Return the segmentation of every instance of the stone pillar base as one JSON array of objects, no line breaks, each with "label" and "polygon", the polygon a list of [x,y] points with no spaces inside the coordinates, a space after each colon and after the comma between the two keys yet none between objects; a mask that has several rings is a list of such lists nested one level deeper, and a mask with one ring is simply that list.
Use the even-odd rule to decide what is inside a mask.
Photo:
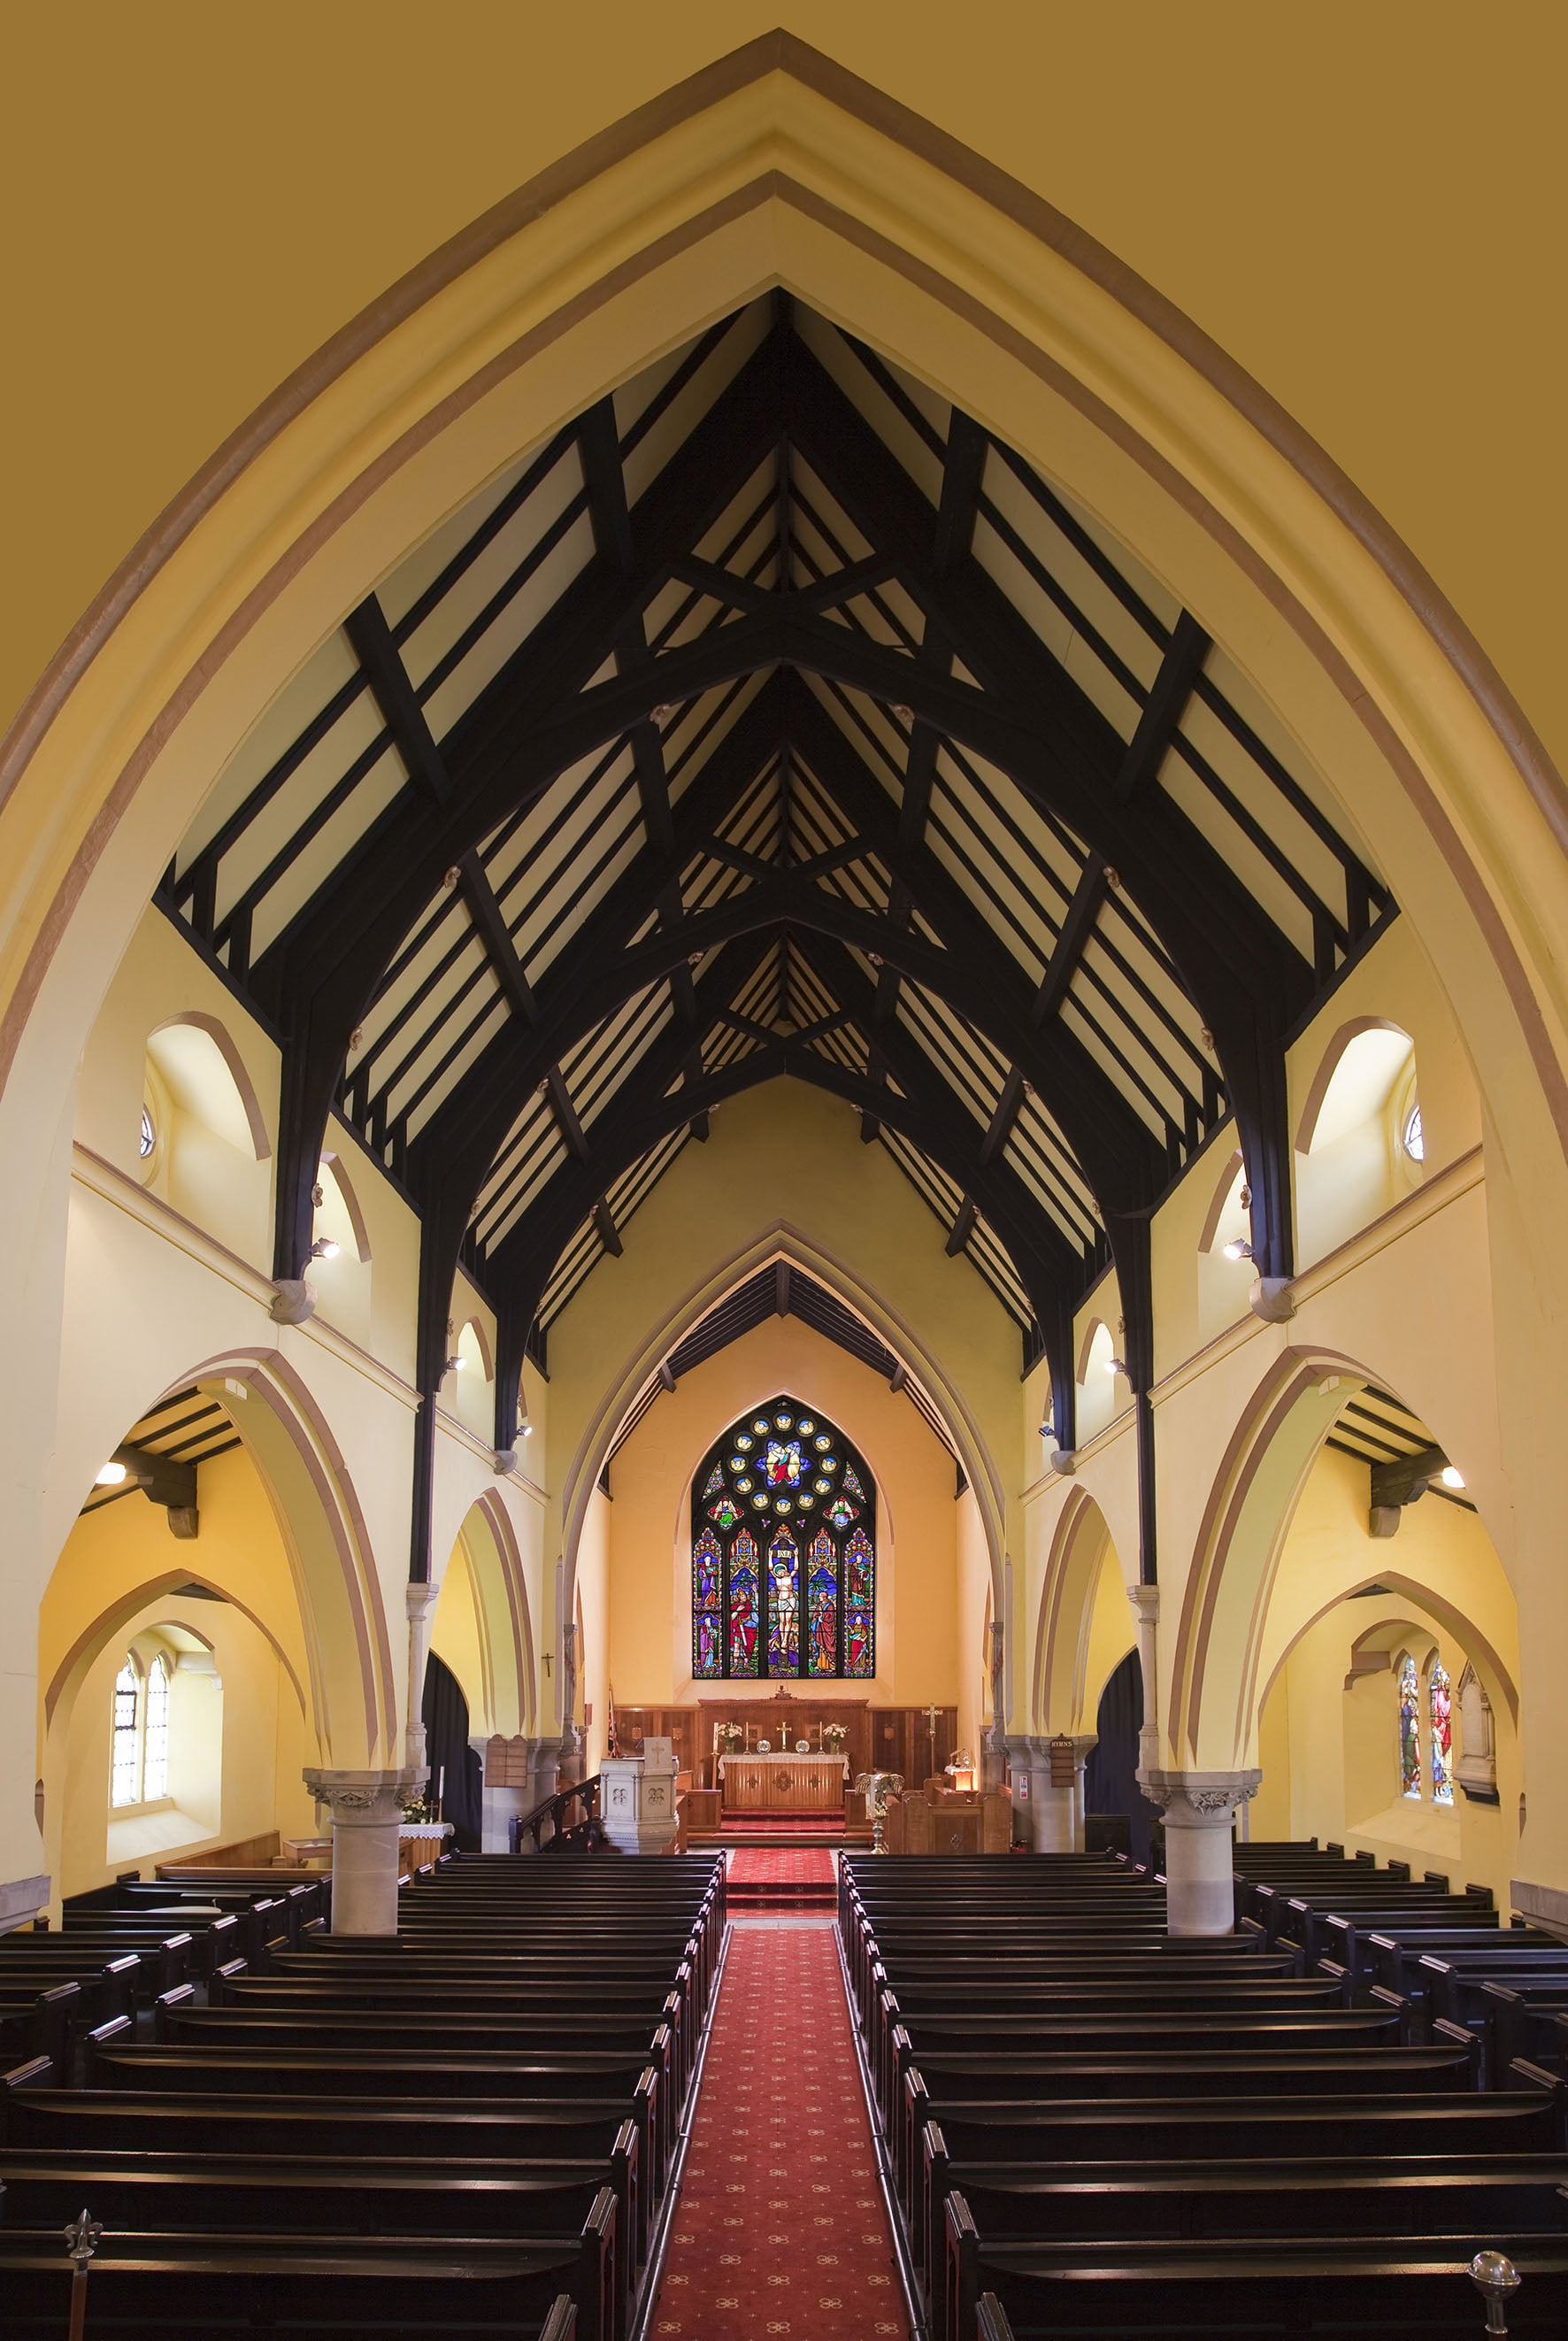
[{"label": "stone pillar base", "polygon": [[1166,1820],[1167,1930],[1172,1936],[1216,1937],[1235,1932],[1235,1901],[1232,1822],[1236,1807],[1251,1799],[1261,1784],[1262,1772],[1172,1771],[1140,1768],[1138,1778],[1146,1796],[1164,1808]]},{"label": "stone pillar base", "polygon": [[331,1931],[334,1935],[395,1935],[402,1798],[418,1790],[428,1778],[428,1771],[406,1768],[395,1771],[306,1769],[302,1777],[313,1796],[331,1808],[333,1848]]}]

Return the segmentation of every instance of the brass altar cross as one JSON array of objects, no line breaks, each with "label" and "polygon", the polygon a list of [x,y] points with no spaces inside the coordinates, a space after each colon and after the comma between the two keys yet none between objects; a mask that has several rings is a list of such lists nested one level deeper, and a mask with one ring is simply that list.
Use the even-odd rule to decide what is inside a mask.
[{"label": "brass altar cross", "polygon": [[934,1701],[923,1712],[927,1719],[929,1746],[928,1773],[934,1774],[936,1770],[935,1755],[938,1723],[941,1711]]}]

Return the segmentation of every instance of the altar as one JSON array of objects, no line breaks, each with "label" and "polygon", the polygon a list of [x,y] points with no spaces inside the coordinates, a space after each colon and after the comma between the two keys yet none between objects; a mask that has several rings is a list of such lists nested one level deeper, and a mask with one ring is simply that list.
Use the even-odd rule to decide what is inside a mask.
[{"label": "altar", "polygon": [[753,1752],[721,1756],[718,1767],[724,1808],[727,1811],[841,1813],[851,1768],[847,1757],[840,1754],[785,1752],[762,1754]]}]

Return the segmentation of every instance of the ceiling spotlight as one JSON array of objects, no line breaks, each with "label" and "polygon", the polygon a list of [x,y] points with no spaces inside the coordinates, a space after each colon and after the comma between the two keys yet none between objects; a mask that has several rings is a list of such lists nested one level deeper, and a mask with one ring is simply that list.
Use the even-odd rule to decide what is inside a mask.
[{"label": "ceiling spotlight", "polygon": [[525,1439],[531,1438],[534,1434],[534,1426],[531,1423],[525,1423],[521,1428],[521,1436]]},{"label": "ceiling spotlight", "polygon": [[1443,1468],[1439,1476],[1442,1485],[1445,1488],[1455,1491],[1464,1489],[1465,1483],[1464,1477],[1456,1467],[1449,1464]]},{"label": "ceiling spotlight", "polygon": [[94,1485],[101,1487],[112,1487],[121,1485],[127,1478],[127,1466],[117,1459],[111,1459],[101,1468],[95,1476]]},{"label": "ceiling spotlight", "polygon": [[341,1247],[335,1240],[329,1238],[319,1238],[313,1244],[310,1257],[320,1260],[329,1260],[339,1256]]},{"label": "ceiling spotlight", "polygon": [[1256,1257],[1249,1242],[1236,1238],[1223,1246],[1223,1257],[1234,1261],[1253,1260]]},{"label": "ceiling spotlight", "polygon": [[1055,1436],[1054,1422],[1048,1420],[1042,1421],[1039,1427],[1038,1435],[1043,1438]]},{"label": "ceiling spotlight", "polygon": [[1124,1361],[1118,1357],[1113,1356],[1105,1361],[1106,1370],[1113,1375],[1118,1374],[1126,1376],[1127,1370]]},{"label": "ceiling spotlight", "polygon": [[445,1371],[449,1373],[464,1370],[466,1360],[458,1353],[450,1354],[445,1362]]}]

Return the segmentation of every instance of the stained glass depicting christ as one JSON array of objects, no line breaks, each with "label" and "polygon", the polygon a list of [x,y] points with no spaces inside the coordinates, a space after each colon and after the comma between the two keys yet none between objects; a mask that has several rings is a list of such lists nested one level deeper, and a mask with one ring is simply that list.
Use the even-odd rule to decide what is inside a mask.
[{"label": "stained glass depicting christ", "polygon": [[691,1479],[693,1678],[748,1677],[870,1679],[875,1674],[876,1481],[864,1459],[832,1423],[787,1393],[739,1419],[710,1447]]}]

